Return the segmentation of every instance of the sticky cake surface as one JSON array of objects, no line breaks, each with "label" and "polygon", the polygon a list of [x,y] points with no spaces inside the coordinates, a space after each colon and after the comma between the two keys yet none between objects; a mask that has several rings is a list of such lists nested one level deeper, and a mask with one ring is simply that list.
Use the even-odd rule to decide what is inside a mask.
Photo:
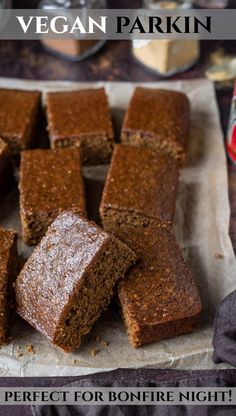
[{"label": "sticky cake surface", "polygon": [[[72,212],[65,212],[58,217],[53,223],[48,231],[47,235],[42,239],[25,265],[17,281],[17,296],[18,312],[41,331],[52,337],[62,310],[67,304],[70,299],[71,294],[80,282],[86,269],[91,263],[103,245],[107,242],[109,238],[108,234],[102,231],[94,224],[88,225],[88,221],[76,215]],[[34,293],[38,293],[37,298]],[[52,319],[48,319],[49,315]]]},{"label": "sticky cake surface", "polygon": [[174,141],[179,141],[185,148],[186,138],[188,134],[189,127],[190,107],[188,99],[186,95],[178,91],[174,91],[161,89],[156,89],[137,87],[131,100],[125,119],[123,127],[124,130],[148,132],[154,133],[159,138],[166,139],[168,138]]},{"label": "sticky cake surface", "polygon": [[133,268],[126,279],[120,282],[118,291],[123,311],[128,329],[133,330],[135,334],[131,335],[131,339],[135,346],[150,342],[181,333],[188,332],[198,323],[201,310],[201,302],[200,297],[190,270],[182,255],[181,251],[172,233],[168,230],[151,226],[143,230],[142,229],[130,226],[122,227],[116,229],[115,235],[128,245],[135,251],[139,258],[139,262]]},{"label": "sticky cake surface", "polygon": [[123,275],[127,268],[135,259],[135,255],[131,250],[118,240],[104,231],[99,227],[73,211],[67,211],[58,216],[49,229],[26,263],[19,276],[16,283],[17,312],[32,325],[47,336],[51,341],[65,350],[69,352],[80,345],[82,335],[88,333],[92,325],[109,302],[113,293],[113,288],[117,279]]},{"label": "sticky cake surface", "polygon": [[102,218],[107,211],[111,210],[119,212],[124,211],[134,215],[139,214],[148,218],[152,218],[158,222],[171,222],[173,217],[175,202],[178,177],[178,168],[175,160],[160,152],[146,148],[138,148],[130,146],[116,145],[113,155],[103,194],[100,210]]},{"label": "sticky cake surface", "polygon": [[113,135],[108,104],[104,89],[96,89],[62,92],[47,93],[47,105],[49,116],[49,126],[52,132],[52,140],[57,140],[57,138],[70,137],[77,136],[89,133],[97,134],[98,133],[106,133],[109,137]]},{"label": "sticky cake surface", "polygon": [[124,227],[115,234],[136,252],[140,259],[139,263],[133,268],[129,277],[120,283],[120,288],[119,292],[123,301],[129,309],[130,313],[135,316],[138,323],[143,324],[147,322],[152,325],[189,316],[199,311],[200,298],[189,268],[184,260],[180,249],[174,237],[170,231],[162,228],[150,227],[144,230],[131,227]]},{"label": "sticky cake surface", "polygon": [[31,143],[33,131],[35,125],[40,102],[40,92],[34,91],[28,91],[9,89],[0,89],[0,137],[7,142],[10,148],[14,153],[27,148]]},{"label": "sticky cake surface", "polygon": [[22,152],[20,172],[20,190],[21,210],[26,213],[39,211],[64,210],[68,208],[77,208],[80,212],[85,213],[85,207],[84,188],[81,171],[81,166],[80,153],[79,149],[67,148],[69,149],[45,150],[40,149],[34,150],[30,150]]}]

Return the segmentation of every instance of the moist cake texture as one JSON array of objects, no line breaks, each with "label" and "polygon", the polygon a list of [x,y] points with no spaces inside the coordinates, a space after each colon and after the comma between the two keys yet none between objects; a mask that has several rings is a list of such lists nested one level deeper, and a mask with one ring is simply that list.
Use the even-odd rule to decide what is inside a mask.
[{"label": "moist cake texture", "polygon": [[7,343],[9,334],[9,330],[10,312],[14,302],[13,299],[13,288],[12,286],[17,274],[17,261],[16,238],[16,233],[12,230],[5,230],[0,227],[0,345]]},{"label": "moist cake texture", "polygon": [[114,285],[118,279],[123,277],[129,266],[134,263],[136,257],[133,251],[113,236],[108,234],[95,224],[72,211],[68,211],[59,215],[50,227],[23,268],[16,282],[16,294],[17,312],[33,326],[47,336],[51,342],[67,352],[73,351],[80,346],[82,337],[87,334],[104,309],[108,306],[113,294]]},{"label": "moist cake texture", "polygon": [[20,196],[20,212],[22,227],[23,239],[26,244],[37,244],[45,233],[48,227],[62,210],[74,209],[84,214],[86,213],[86,208],[83,179],[82,180],[80,153],[79,148],[66,148],[68,149],[44,150],[40,149],[34,150],[29,150],[22,152],[20,170],[20,180],[19,184]]},{"label": "moist cake texture", "polygon": [[116,228],[115,235],[132,248],[140,259],[124,280],[119,282],[118,292],[125,324],[131,345],[135,347],[184,333],[190,332],[199,324],[201,311],[201,300],[190,270],[183,257],[180,249],[171,231],[153,226],[143,229],[130,226],[121,226]]},{"label": "moist cake texture", "polygon": [[133,95],[126,113],[122,129],[121,140],[123,144],[161,149],[174,157],[182,163],[184,162],[186,155],[187,140],[189,135],[190,121],[190,105],[187,96],[181,92],[161,89],[154,89],[137,87]]},{"label": "moist cake texture", "polygon": [[47,114],[51,148],[61,147],[76,146],[80,145],[82,154],[83,163],[90,165],[109,162],[112,152],[114,144],[114,135],[109,107],[107,97],[104,88],[94,89],[64,92],[48,93],[46,101],[47,103]]},{"label": "moist cake texture", "polygon": [[12,153],[15,155],[31,146],[35,137],[40,110],[40,92],[36,91],[29,91],[9,89],[0,89],[0,136],[8,145]]},{"label": "moist cake texture", "polygon": [[14,181],[13,168],[13,163],[11,155],[7,144],[0,138],[0,195],[3,195],[5,192],[10,186]]},{"label": "moist cake texture", "polygon": [[167,227],[171,226],[173,218],[175,205],[176,191],[179,173],[177,163],[174,159],[163,153],[150,148],[137,148],[132,146],[116,145],[107,177],[100,206],[100,213],[104,229],[112,231],[114,226],[124,223],[139,226],[146,226],[152,223]]}]

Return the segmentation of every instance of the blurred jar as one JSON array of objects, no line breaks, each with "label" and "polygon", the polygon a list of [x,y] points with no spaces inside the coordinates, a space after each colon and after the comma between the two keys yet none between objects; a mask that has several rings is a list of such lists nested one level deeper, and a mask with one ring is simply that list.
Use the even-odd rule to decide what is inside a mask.
[{"label": "blurred jar", "polygon": [[187,9],[191,8],[192,4],[192,0],[172,0],[145,0],[143,1],[143,5],[145,8],[156,9],[177,9],[175,8],[182,9]]},{"label": "blurred jar", "polygon": [[[146,68],[159,75],[167,77],[185,71],[194,65],[198,61],[200,54],[199,40],[195,39],[153,39],[149,40],[134,40],[132,43],[132,51],[135,59]],[[145,8],[156,9],[170,9],[175,10],[182,9],[190,9],[192,4],[191,0],[181,0],[177,1],[165,0],[144,0],[143,4]]]},{"label": "blurred jar", "polygon": [[[76,37],[68,39],[51,39],[48,37],[44,37],[41,41],[44,47],[50,52],[56,55],[69,60],[77,61],[81,61],[86,59],[97,52],[104,44],[107,41],[103,39],[99,40],[93,39],[77,39]],[[83,10],[90,9],[104,9],[107,7],[106,0],[41,0],[38,7],[42,10],[49,12],[50,10],[57,9],[69,10],[70,9],[79,9]]]},{"label": "blurred jar", "polygon": [[0,0],[0,9],[5,9],[3,8],[7,9],[10,9],[12,7],[12,3],[11,0]]},{"label": "blurred jar", "polygon": [[197,9],[197,7],[208,9],[221,9],[225,8],[229,5],[229,1],[227,0],[194,0],[194,5]]},{"label": "blurred jar", "polygon": [[10,12],[11,11],[7,10],[12,8],[12,4],[11,0],[0,0],[0,32],[4,32],[4,29],[10,17]]}]

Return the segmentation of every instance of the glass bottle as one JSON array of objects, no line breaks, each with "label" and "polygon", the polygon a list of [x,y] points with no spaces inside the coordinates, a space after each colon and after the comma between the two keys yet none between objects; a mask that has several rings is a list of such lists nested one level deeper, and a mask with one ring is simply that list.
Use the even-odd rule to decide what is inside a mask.
[{"label": "glass bottle", "polygon": [[[77,61],[81,61],[88,58],[99,50],[103,46],[106,41],[105,39],[95,40],[97,39],[90,39],[76,38],[76,37],[68,39],[63,38],[59,39],[51,39],[47,37],[43,37],[41,41],[44,47],[50,52],[56,55],[69,60]],[[65,10],[74,9],[79,9],[84,10],[93,8],[96,9],[106,9],[106,0],[41,0],[38,7],[42,10],[47,11],[47,12],[54,9],[61,9]]]}]

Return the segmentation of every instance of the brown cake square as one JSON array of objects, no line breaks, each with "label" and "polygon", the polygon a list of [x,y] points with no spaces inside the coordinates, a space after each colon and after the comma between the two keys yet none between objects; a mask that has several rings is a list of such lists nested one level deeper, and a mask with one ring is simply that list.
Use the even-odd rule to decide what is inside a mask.
[{"label": "brown cake square", "polygon": [[52,148],[60,147],[75,146],[80,145],[83,162],[89,165],[95,165],[109,162],[114,144],[114,135],[109,107],[107,97],[104,88],[92,89],[75,91],[47,93],[47,114],[50,138]]},{"label": "brown cake square", "polygon": [[25,149],[31,147],[34,138],[40,111],[40,92],[9,89],[0,89],[0,136],[8,145],[12,153],[16,154]]},{"label": "brown cake square", "polygon": [[125,117],[122,129],[121,140],[123,144],[161,149],[173,156],[182,163],[185,161],[187,142],[189,134],[190,122],[190,105],[187,96],[181,92],[161,89],[155,89],[139,87],[135,90]]},{"label": "brown cake square", "polygon": [[48,227],[61,211],[72,208],[77,210],[82,213],[86,213],[84,188],[81,170],[81,164],[79,148],[66,148],[68,149],[45,150],[40,149],[24,151],[21,158],[19,190],[20,190],[20,211],[23,237],[25,244],[37,244],[45,233]]},{"label": "brown cake square", "polygon": [[4,344],[8,341],[9,331],[9,327],[10,311],[13,306],[13,288],[12,286],[16,277],[18,264],[17,260],[16,237],[16,233],[12,230],[5,230],[0,227],[0,345]]},{"label": "brown cake square", "polygon": [[13,184],[14,180],[13,169],[13,165],[12,158],[9,151],[8,145],[0,138],[0,195],[2,196],[11,185]]},{"label": "brown cake square", "polygon": [[125,223],[140,226],[146,226],[153,222],[163,226],[170,226],[172,223],[175,205],[176,191],[178,179],[178,168],[177,163],[174,159],[163,153],[147,148],[137,148],[132,146],[116,145],[104,189],[100,209],[100,213],[103,225],[106,230],[113,230],[115,225]]},{"label": "brown cake square", "polygon": [[183,257],[180,249],[173,235],[169,230],[153,226],[143,229],[130,226],[121,226],[116,229],[115,235],[132,248],[140,258],[138,262],[131,270],[125,279],[119,283],[118,291],[123,315],[130,342],[134,347],[192,331],[199,324],[201,311],[201,300],[190,270]]},{"label": "brown cake square", "polygon": [[67,352],[73,351],[80,346],[82,337],[90,332],[91,328],[102,312],[108,305],[112,297],[115,283],[118,279],[123,277],[129,266],[134,263],[136,257],[132,250],[115,238],[104,231],[98,226],[72,211],[68,211],[59,215],[50,227],[23,268],[16,282],[16,292],[17,312],[33,326],[47,336],[51,342]]}]

